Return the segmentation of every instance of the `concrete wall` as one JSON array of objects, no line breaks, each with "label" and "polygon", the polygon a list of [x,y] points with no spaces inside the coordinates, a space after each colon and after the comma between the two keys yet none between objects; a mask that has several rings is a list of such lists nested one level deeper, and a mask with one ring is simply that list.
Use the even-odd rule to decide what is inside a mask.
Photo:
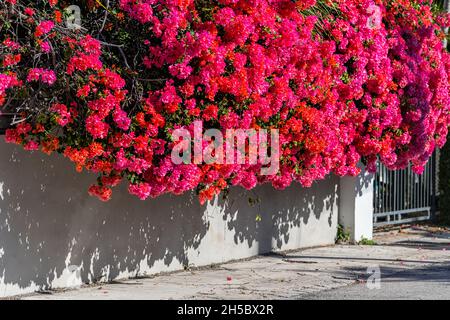
[{"label": "concrete wall", "polygon": [[[76,173],[68,161],[58,156],[49,157],[38,153],[32,154],[10,145],[6,145],[0,136],[0,297],[32,292],[40,289],[76,286],[82,283],[104,281],[182,269],[188,266],[201,266],[249,257],[274,250],[286,250],[334,243],[338,217],[339,178],[331,177],[309,189],[304,189],[297,185],[283,191],[275,191],[269,186],[261,186],[251,193],[239,188],[233,189],[227,200],[220,199],[201,207],[193,193],[178,197],[168,196],[142,202],[127,194],[126,189],[116,190],[112,202],[102,203],[87,195],[86,189],[96,178],[90,175]],[[261,203],[254,206],[249,205],[248,197],[261,199]],[[259,214],[263,220],[256,219]]]}]

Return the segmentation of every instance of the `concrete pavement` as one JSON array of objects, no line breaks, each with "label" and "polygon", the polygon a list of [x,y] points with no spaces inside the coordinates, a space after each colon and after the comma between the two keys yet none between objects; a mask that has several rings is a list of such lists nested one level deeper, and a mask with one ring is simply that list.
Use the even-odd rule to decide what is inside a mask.
[{"label": "concrete pavement", "polygon": [[408,229],[400,233],[396,231],[377,234],[375,240],[378,246],[340,245],[258,257],[254,259],[176,273],[156,276],[151,278],[128,280],[100,286],[92,286],[64,292],[53,292],[49,294],[37,294],[21,297],[19,299],[45,300],[54,299],[112,299],[116,300],[129,299],[450,299],[450,232],[441,230],[418,227]]}]

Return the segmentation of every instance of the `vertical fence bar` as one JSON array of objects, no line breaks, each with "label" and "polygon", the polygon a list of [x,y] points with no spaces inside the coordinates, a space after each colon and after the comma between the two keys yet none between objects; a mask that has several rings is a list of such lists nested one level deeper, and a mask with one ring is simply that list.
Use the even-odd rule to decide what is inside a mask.
[{"label": "vertical fence bar", "polygon": [[392,211],[394,211],[394,204],[393,206],[395,196],[396,196],[395,192],[395,188],[394,173],[391,169],[389,172],[390,177],[389,181],[390,187],[389,194],[390,192],[389,210]]},{"label": "vertical fence bar", "polygon": [[422,175],[421,175],[419,176],[418,177],[418,198],[419,196],[418,203],[418,208],[422,208],[422,185],[421,187],[422,183]]},{"label": "vertical fence bar", "polygon": [[421,190],[422,198],[422,207],[426,208],[426,189],[425,185],[426,185],[427,174],[427,170],[428,166],[426,166],[424,172],[422,176]]},{"label": "vertical fence bar", "polygon": [[398,210],[398,204],[399,192],[398,185],[399,187],[398,180],[398,176],[399,172],[397,171],[394,172],[395,182],[395,188],[394,186],[395,194],[394,206],[393,210],[396,211]]},{"label": "vertical fence bar", "polygon": [[424,203],[424,207],[427,207],[427,186],[426,186],[428,178],[428,166],[426,166],[426,168],[424,172],[423,185],[424,194],[423,199]]},{"label": "vertical fence bar", "polygon": [[432,178],[433,174],[432,172],[432,168],[429,164],[428,166],[428,179],[427,183],[428,187],[428,207],[431,207],[431,202]]},{"label": "vertical fence bar", "polygon": [[432,170],[431,168],[432,175],[431,173],[432,179],[431,178],[432,184],[431,198],[432,196],[431,203],[431,220],[435,222],[436,216],[436,151],[432,154],[431,163]]},{"label": "vertical fence bar", "polygon": [[388,169],[386,168],[385,167],[386,179],[386,212],[390,212],[390,204],[389,206],[390,200],[390,195],[391,197],[390,190],[390,173]]},{"label": "vertical fence bar", "polygon": [[419,191],[419,182],[418,184],[419,177],[415,172],[414,175],[414,190],[413,192],[415,196],[414,197],[414,206],[415,208],[419,208],[419,198],[420,200]]},{"label": "vertical fence bar", "polygon": [[408,165],[407,174],[407,204],[406,209],[410,209],[411,207],[411,178],[410,165]]},{"label": "vertical fence bar", "polygon": [[384,166],[380,164],[381,166],[380,186],[381,206],[380,212],[384,213],[385,204],[384,203],[384,196],[385,192],[384,179]]},{"label": "vertical fence bar", "polygon": [[405,198],[406,200],[405,191],[406,193],[405,184],[405,175],[406,171],[404,169],[401,174],[401,194],[401,205],[400,210],[404,210],[406,208],[405,205]]}]

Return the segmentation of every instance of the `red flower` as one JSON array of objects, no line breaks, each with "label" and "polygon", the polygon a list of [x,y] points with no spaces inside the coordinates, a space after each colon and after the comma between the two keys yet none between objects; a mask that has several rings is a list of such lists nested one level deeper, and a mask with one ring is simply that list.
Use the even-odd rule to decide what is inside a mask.
[{"label": "red flower", "polygon": [[100,200],[105,202],[110,200],[112,196],[112,190],[109,188],[96,185],[92,185],[89,189],[89,193],[91,196],[95,196],[100,199]]}]

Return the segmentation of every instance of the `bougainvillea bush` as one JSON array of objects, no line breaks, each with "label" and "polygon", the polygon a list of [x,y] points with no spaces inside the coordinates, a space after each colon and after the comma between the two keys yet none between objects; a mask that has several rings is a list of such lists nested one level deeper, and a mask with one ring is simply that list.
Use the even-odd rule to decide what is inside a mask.
[{"label": "bougainvillea bush", "polygon": [[[26,150],[41,150],[46,153],[58,152],[74,162],[77,170],[86,170],[98,175],[97,182],[88,191],[103,200],[111,198],[113,187],[125,180],[131,193],[143,199],[169,193],[178,194],[196,189],[202,203],[232,185],[240,185],[250,190],[260,183],[269,183],[282,190],[297,181],[306,187],[332,173],[342,176],[358,174],[360,160],[372,171],[379,160],[392,169],[401,169],[412,163],[416,172],[420,172],[436,147],[445,144],[449,123],[449,55],[443,47],[443,28],[448,25],[448,16],[439,15],[430,1],[410,0],[97,0],[76,1],[81,10],[81,28],[68,28],[65,8],[72,4],[68,1],[48,0],[38,1],[2,0],[0,6],[0,110],[18,113],[19,119],[6,134],[6,142],[21,144]],[[191,131],[195,121],[202,121],[204,128],[278,129],[281,137],[280,171],[272,175],[259,175],[261,164],[174,164],[170,156],[174,145],[173,130],[183,128]]]}]

